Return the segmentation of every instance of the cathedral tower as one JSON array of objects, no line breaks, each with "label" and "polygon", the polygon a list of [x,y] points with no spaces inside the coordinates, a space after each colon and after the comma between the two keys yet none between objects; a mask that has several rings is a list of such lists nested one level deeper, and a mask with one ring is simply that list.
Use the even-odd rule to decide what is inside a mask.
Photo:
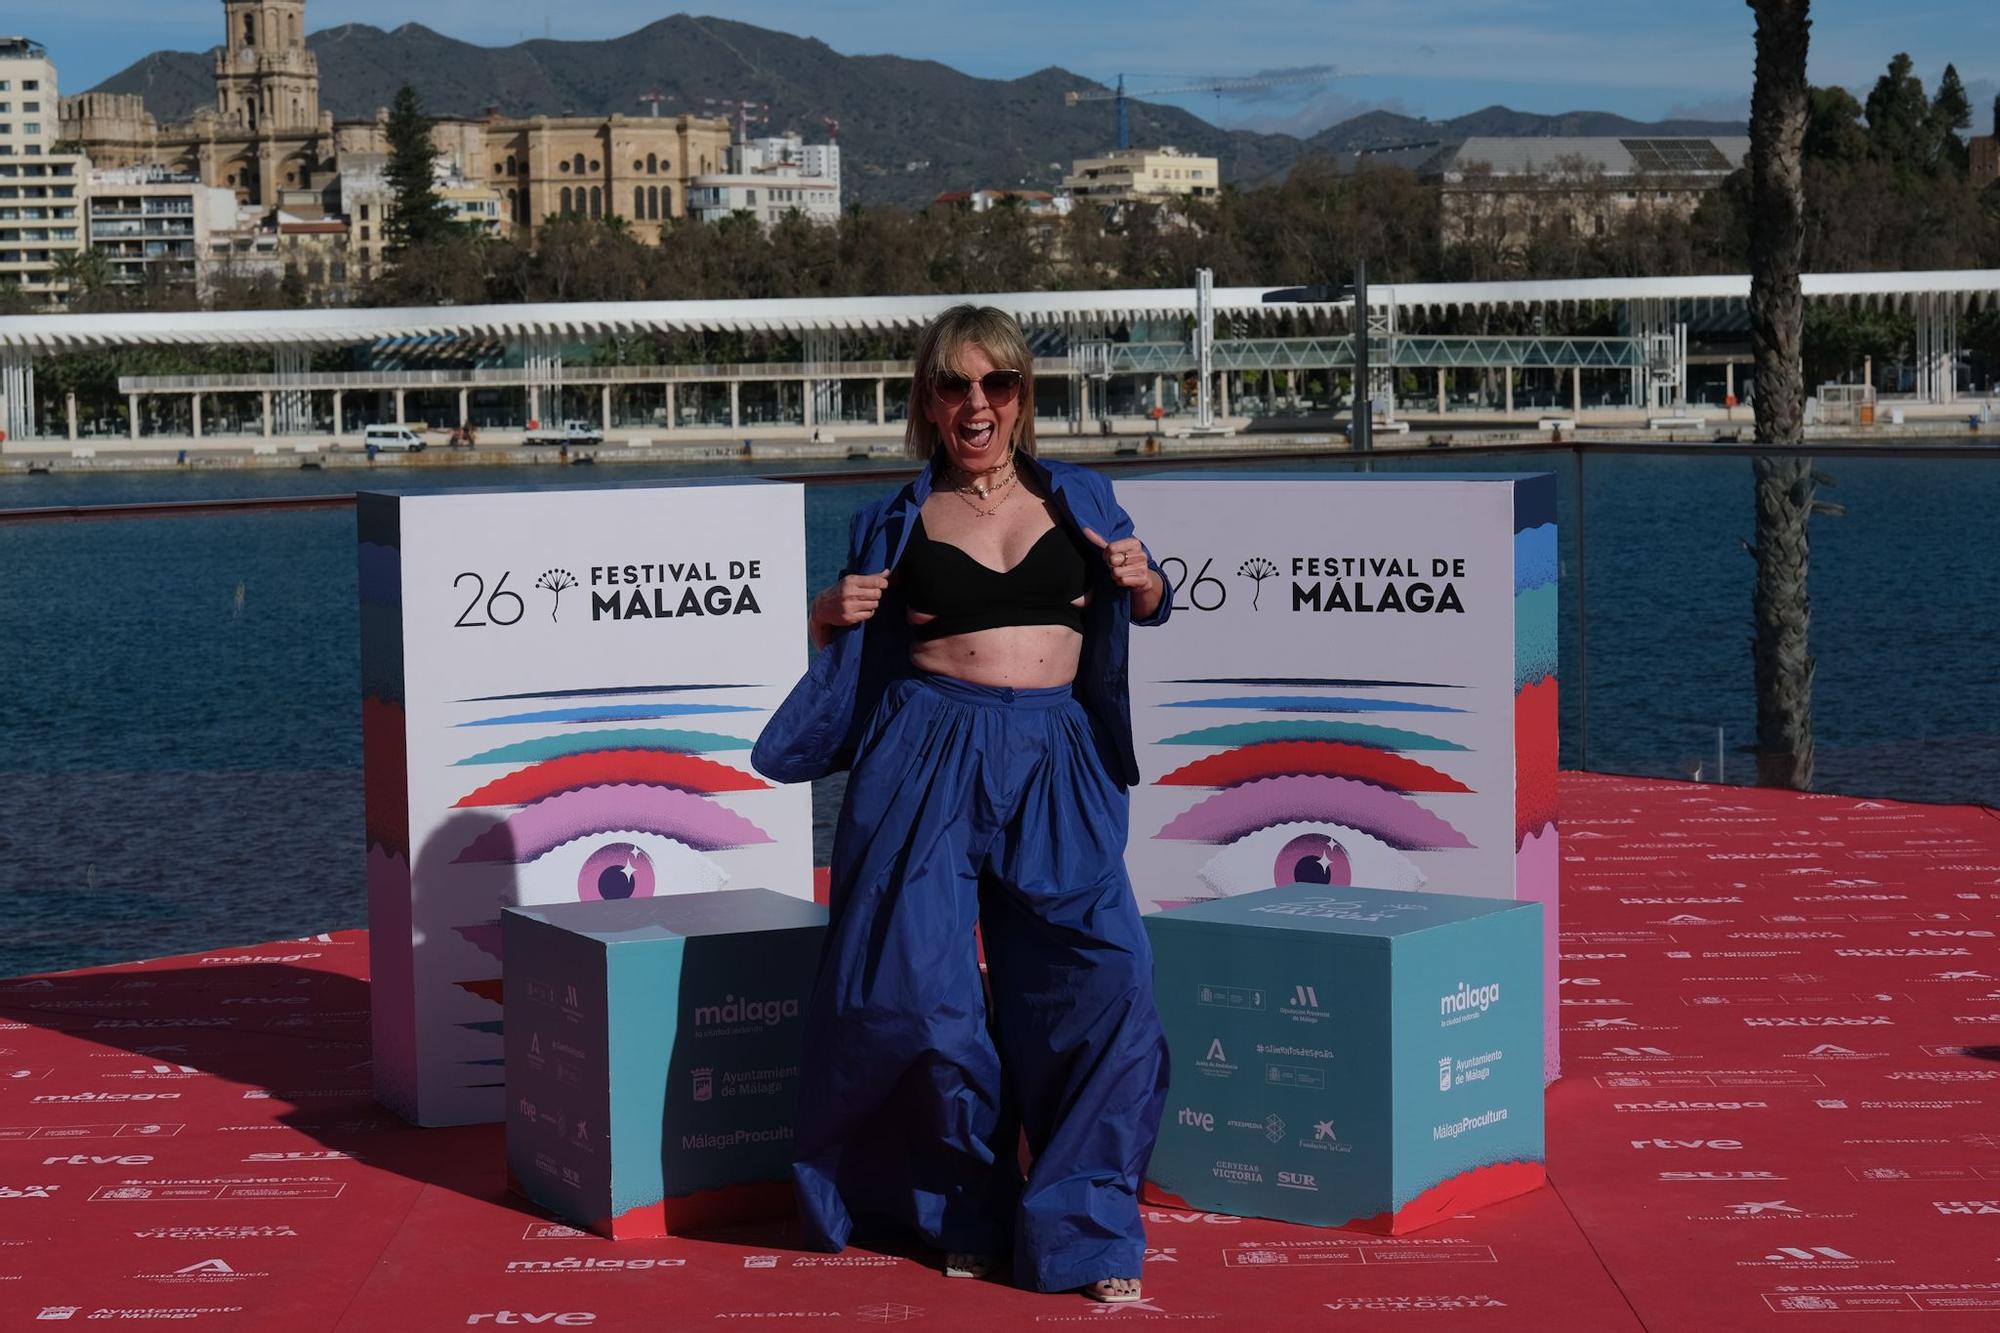
[{"label": "cathedral tower", "polygon": [[224,126],[259,134],[311,133],[319,127],[319,84],[316,57],[307,49],[304,36],[304,0],[224,0],[227,44],[216,56],[217,106]]}]

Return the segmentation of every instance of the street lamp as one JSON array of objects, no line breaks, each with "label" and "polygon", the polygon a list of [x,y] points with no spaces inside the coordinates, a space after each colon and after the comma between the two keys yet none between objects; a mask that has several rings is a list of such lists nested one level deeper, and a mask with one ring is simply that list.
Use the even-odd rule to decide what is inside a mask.
[{"label": "street lamp", "polygon": [[1268,304],[1352,302],[1350,322],[1353,348],[1353,406],[1351,412],[1351,437],[1353,449],[1358,452],[1372,451],[1372,402],[1369,397],[1369,378],[1368,282],[1366,260],[1356,260],[1353,283],[1338,289],[1328,283],[1266,291],[1261,299]]}]

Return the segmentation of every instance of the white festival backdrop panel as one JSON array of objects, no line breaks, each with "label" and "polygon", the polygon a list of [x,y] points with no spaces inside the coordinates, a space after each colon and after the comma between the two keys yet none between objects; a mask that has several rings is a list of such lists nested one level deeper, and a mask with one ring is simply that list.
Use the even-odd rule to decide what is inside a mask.
[{"label": "white festival backdrop panel", "polygon": [[1132,631],[1132,714],[1141,781],[1133,790],[1127,866],[1143,911],[1302,881],[1543,901],[1551,955],[1556,931],[1554,552],[1553,481],[1545,476],[1374,476],[1119,481],[1118,496],[1178,591],[1168,624]]},{"label": "white festival backdrop panel", "polygon": [[793,484],[751,483],[365,498],[361,517],[372,943],[378,1096],[424,1125],[499,1120],[504,1086],[499,912],[508,907],[760,886],[812,898],[810,786],[770,784],[749,768],[750,744],[805,665],[799,611],[806,597],[802,487]]}]

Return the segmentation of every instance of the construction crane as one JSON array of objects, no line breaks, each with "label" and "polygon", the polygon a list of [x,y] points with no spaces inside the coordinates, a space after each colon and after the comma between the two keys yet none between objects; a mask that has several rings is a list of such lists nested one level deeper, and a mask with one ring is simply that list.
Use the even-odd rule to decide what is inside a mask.
[{"label": "construction crane", "polygon": [[675,95],[662,92],[656,89],[641,95],[636,100],[641,103],[649,106],[650,117],[656,118],[660,115],[659,108],[664,101],[672,100]]},{"label": "construction crane", "polygon": [[724,108],[723,115],[734,116],[736,124],[736,139],[738,143],[748,142],[748,128],[751,123],[766,124],[769,119],[769,104],[756,101],[737,99],[719,99],[706,97],[701,100],[705,106]]},{"label": "construction crane", "polygon": [[[1280,85],[1321,83],[1335,74],[1332,66],[1314,66],[1279,73],[1243,78],[1215,77],[1132,93],[1133,97],[1151,98],[1192,93],[1209,93],[1218,96]],[[1129,147],[1129,124],[1125,75],[1119,73],[1114,87],[1071,91],[1064,93],[1065,106],[1074,106],[1084,102],[1112,100],[1116,108],[1116,147],[1121,150]]]}]

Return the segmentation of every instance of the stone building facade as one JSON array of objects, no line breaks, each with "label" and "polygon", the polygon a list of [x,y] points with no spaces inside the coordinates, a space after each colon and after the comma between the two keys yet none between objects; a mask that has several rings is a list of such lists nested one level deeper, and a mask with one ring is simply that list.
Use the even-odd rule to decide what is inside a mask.
[{"label": "stone building facade", "polygon": [[[319,65],[305,42],[305,0],[224,0],[226,41],[215,57],[216,103],[185,122],[161,126],[138,95],[90,93],[63,100],[62,138],[78,143],[98,168],[158,167],[191,175],[208,185],[232,189],[243,204],[305,218],[351,212],[366,203],[370,240],[380,237],[382,199],[344,199],[341,182],[372,176],[387,159],[386,114],[340,124],[320,106]],[[449,185],[490,188],[501,200],[498,231],[523,235],[554,215],[628,219],[637,238],[654,242],[661,221],[686,215],[689,183],[697,176],[723,169],[730,143],[729,122],[721,117],[442,117],[432,129]]]},{"label": "stone building facade", "polygon": [[64,100],[62,112],[63,137],[80,145],[95,167],[108,168],[159,166],[197,176],[204,184],[232,189],[244,204],[277,209],[284,194],[322,189],[334,167],[335,149],[333,117],[320,108],[318,63],[303,41],[305,0],[224,0],[226,42],[215,54],[216,106],[201,109],[187,122],[161,126],[136,95],[86,94]]}]

